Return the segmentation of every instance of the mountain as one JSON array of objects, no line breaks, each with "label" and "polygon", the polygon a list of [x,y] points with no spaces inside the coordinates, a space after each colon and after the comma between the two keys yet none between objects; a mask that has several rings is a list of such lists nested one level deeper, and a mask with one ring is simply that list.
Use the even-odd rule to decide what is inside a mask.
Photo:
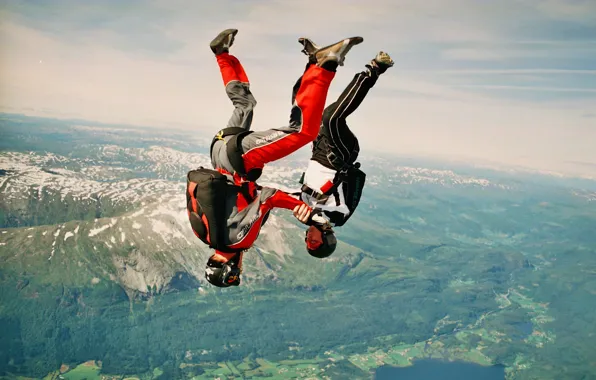
[{"label": "mountain", "polygon": [[[589,337],[596,316],[590,305],[594,295],[596,196],[593,181],[534,176],[362,153],[360,161],[368,179],[358,211],[336,234],[341,244],[332,257],[320,261],[305,254],[302,227],[286,210],[274,210],[255,246],[246,254],[241,287],[220,290],[205,283],[203,269],[210,252],[192,233],[185,213],[185,172],[200,165],[209,166],[207,136],[132,128],[3,115],[0,121],[3,137],[0,147],[0,324],[0,372],[9,377],[19,375],[42,377],[49,373],[70,378],[135,375],[146,378],[213,378],[217,376],[367,378],[381,365],[407,366],[418,358],[435,358],[504,366],[508,378],[576,378],[594,372],[589,359],[594,353]],[[295,190],[306,158],[300,153],[267,167],[260,184]]]}]

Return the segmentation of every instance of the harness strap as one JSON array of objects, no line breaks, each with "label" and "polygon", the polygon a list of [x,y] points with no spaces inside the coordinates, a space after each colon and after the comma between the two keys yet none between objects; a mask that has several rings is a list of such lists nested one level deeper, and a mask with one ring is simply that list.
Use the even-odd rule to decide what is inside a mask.
[{"label": "harness strap", "polygon": [[235,133],[230,139],[227,144],[226,150],[230,163],[236,172],[243,177],[247,175],[242,155],[241,144],[240,146],[241,137],[245,136],[247,131],[242,131],[244,132]]},{"label": "harness strap", "polygon": [[251,194],[250,191],[249,186],[249,182],[243,182],[240,186],[240,192],[245,199],[248,204],[252,203],[256,197]]},{"label": "harness strap", "polygon": [[224,138],[228,136],[232,136],[226,144],[226,151],[229,160],[235,172],[251,181],[256,181],[261,175],[263,170],[257,168],[246,171],[242,154],[241,142],[243,137],[254,132],[240,127],[229,127],[221,130],[216,134],[212,141],[210,148],[210,155],[212,155],[213,146],[218,140],[222,140],[225,142]]},{"label": "harness strap", "polygon": [[[325,183],[320,187],[320,191],[324,194],[329,194],[333,190],[335,185],[334,181],[328,181]],[[335,178],[334,179],[335,181]]]},{"label": "harness strap", "polygon": [[225,137],[232,135],[238,134],[247,131],[243,128],[237,127],[229,127],[221,130],[216,134],[212,140],[210,147],[210,156],[212,153],[213,147],[215,143],[219,140],[224,140]]},{"label": "harness strap", "polygon": [[338,186],[343,182],[347,181],[349,178],[349,174],[350,169],[359,169],[361,165],[358,161],[352,164],[347,163],[336,156],[333,152],[328,152],[327,156],[329,160],[336,160],[340,162],[341,166],[339,170],[336,170],[335,176],[333,180],[333,186],[325,193],[330,194],[336,194]]},{"label": "harness strap", "polygon": [[325,201],[329,198],[329,194],[322,193],[318,192],[315,190],[304,184],[301,188],[301,192],[305,193],[319,201]]}]

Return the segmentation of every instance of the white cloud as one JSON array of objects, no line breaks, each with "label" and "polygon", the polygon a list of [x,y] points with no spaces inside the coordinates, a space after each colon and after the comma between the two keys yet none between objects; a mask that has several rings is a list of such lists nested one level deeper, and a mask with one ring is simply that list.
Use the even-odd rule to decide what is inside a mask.
[{"label": "white cloud", "polygon": [[[521,164],[544,169],[556,167],[567,160],[594,162],[593,143],[596,139],[596,121],[592,121],[590,128],[581,111],[573,112],[543,108],[493,104],[471,103],[465,101],[413,100],[405,99],[400,101],[384,98],[363,105],[359,113],[352,116],[349,122],[352,129],[361,136],[363,151],[382,150],[405,154],[419,154],[431,156],[448,156],[468,159],[481,158],[509,164]],[[584,129],[569,127],[574,125],[585,125]]]},{"label": "white cloud", "polygon": [[[576,70],[564,69],[543,69],[537,68],[535,69],[473,69],[451,70],[434,70],[431,72],[424,72],[428,74],[438,75],[484,75],[488,74],[507,75],[530,74],[544,74],[553,75],[562,74],[585,75],[596,75],[596,70],[584,70],[580,69]],[[410,70],[407,72],[413,73],[414,71]]]},{"label": "white cloud", "polygon": [[592,0],[542,0],[538,1],[534,0],[525,0],[522,2],[532,5],[539,11],[552,18],[570,20],[576,22],[586,22],[593,25],[596,19],[596,3]]},{"label": "white cloud", "polygon": [[2,93],[2,104],[15,107],[44,107],[77,114],[100,121],[131,122],[145,123],[150,120],[158,121],[162,124],[172,121],[200,124],[214,122],[208,118],[216,112],[205,113],[203,108],[208,103],[210,111],[216,111],[218,106],[224,108],[224,103],[214,104],[212,92],[204,89],[220,89],[224,95],[220,78],[214,75],[217,71],[206,73],[199,64],[195,70],[168,63],[167,60],[140,59],[106,46],[89,45],[72,49],[69,45],[31,29],[7,22],[2,25],[1,31],[8,43],[3,45],[14,53],[1,56],[2,69],[0,79],[8,93]]},{"label": "white cloud", "polygon": [[480,61],[498,61],[506,58],[502,55],[495,51],[482,50],[478,49],[468,49],[460,48],[458,49],[451,49],[447,50],[442,53],[442,58],[450,60],[457,60]]},{"label": "white cloud", "polygon": [[[517,25],[527,26],[541,14],[550,19],[557,18],[559,8],[562,19],[583,18],[592,5],[585,2],[567,7],[563,2],[480,2],[469,0],[442,1],[388,0],[374,1],[367,4],[337,0],[325,1],[190,2],[186,1],[150,1],[127,11],[125,17],[119,17],[118,9],[99,5],[101,15],[114,15],[107,24],[92,23],[95,12],[85,8],[78,17],[76,2],[68,6],[72,13],[37,11],[37,17],[47,15],[41,27],[35,25],[33,16],[15,17],[15,9],[1,13],[0,106],[13,110],[32,108],[47,114],[74,116],[100,121],[152,125],[164,127],[181,126],[212,133],[226,123],[233,108],[225,94],[216,62],[207,45],[222,28],[235,27],[240,30],[233,52],[244,64],[258,102],[253,126],[259,130],[287,123],[292,86],[307,62],[296,39],[306,35],[323,45],[347,36],[362,35],[366,41],[354,48],[337,74],[328,97],[329,104],[363,65],[381,49],[391,52],[397,66],[381,78],[360,109],[348,120],[367,149],[384,149],[398,152],[487,158],[503,162],[516,162],[523,156],[535,166],[570,160],[596,162],[596,155],[588,142],[596,140],[593,118],[581,117],[589,112],[594,98],[538,101],[496,98],[492,95],[508,90],[571,92],[594,92],[569,84],[522,87],[511,81],[486,84],[464,82],[484,91],[479,95],[457,81],[481,75],[528,75],[545,78],[579,75],[590,80],[596,70],[577,65],[578,70],[550,65],[541,57],[532,68],[515,66],[515,58],[530,59],[557,50],[563,58],[570,44],[592,58],[591,42],[529,41],[526,36],[511,36]],[[64,24],[71,35],[80,24],[87,28],[74,38],[59,32]],[[433,69],[417,69],[417,63],[434,63]],[[523,44],[544,45],[539,49],[527,49]],[[138,21],[125,30],[132,16]],[[507,60],[508,66],[490,66]],[[161,37],[152,43],[152,32]]]},{"label": "white cloud", "polygon": [[581,92],[596,93],[596,88],[579,88],[557,87],[526,86],[499,85],[461,85],[458,87],[467,88],[478,88],[482,89],[505,90],[535,91],[543,92],[541,91],[550,92]]}]

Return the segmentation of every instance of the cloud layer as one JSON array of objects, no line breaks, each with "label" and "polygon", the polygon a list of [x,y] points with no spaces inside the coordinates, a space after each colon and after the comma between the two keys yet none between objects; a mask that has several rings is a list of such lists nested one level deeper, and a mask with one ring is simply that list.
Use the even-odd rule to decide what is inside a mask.
[{"label": "cloud layer", "polygon": [[50,2],[29,1],[2,2],[0,13],[0,106],[6,111],[163,127],[190,128],[210,134],[225,124],[231,111],[214,57],[208,48],[209,41],[223,28],[234,27],[240,30],[233,51],[246,67],[258,103],[253,127],[258,130],[287,123],[291,88],[306,63],[296,38],[307,35],[320,44],[327,44],[347,36],[362,35],[366,41],[353,49],[334,81],[327,101],[333,101],[357,71],[380,50],[390,52],[397,64],[381,78],[359,110],[348,121],[360,137],[364,151],[384,150],[402,154],[422,154],[525,165],[542,169],[561,170],[572,174],[595,175],[594,166],[569,164],[573,162],[596,163],[596,118],[592,117],[596,98],[596,2],[567,0],[478,2],[473,0],[431,1],[379,0],[366,3],[340,0],[288,2],[279,0],[199,2],[183,1],[104,1],[99,3],[58,0]]}]

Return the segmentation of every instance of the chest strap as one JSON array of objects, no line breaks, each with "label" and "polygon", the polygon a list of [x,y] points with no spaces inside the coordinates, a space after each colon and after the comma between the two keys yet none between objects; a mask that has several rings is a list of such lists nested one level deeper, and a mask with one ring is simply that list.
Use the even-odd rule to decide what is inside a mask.
[{"label": "chest strap", "polygon": [[314,198],[318,201],[325,201],[329,198],[329,194],[321,193],[314,190],[308,186],[304,184],[301,188],[301,192],[306,194]]}]

